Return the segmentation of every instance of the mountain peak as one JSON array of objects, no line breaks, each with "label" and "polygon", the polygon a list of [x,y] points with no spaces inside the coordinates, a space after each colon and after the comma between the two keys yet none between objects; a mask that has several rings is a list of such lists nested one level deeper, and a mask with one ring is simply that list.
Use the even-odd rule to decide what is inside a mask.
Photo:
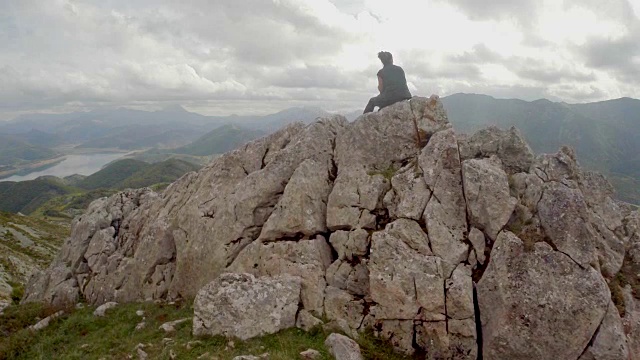
[{"label": "mountain peak", "polygon": [[[486,359],[521,359],[535,348],[537,359],[578,359],[583,354],[605,352],[608,359],[629,359],[631,346],[640,340],[640,301],[633,299],[630,286],[623,298],[632,317],[628,340],[606,279],[637,285],[638,262],[625,255],[626,249],[639,244],[640,216],[615,204],[605,177],[581,170],[571,147],[536,157],[518,129],[485,128],[468,137],[455,134],[440,98],[413,98],[347,122],[343,116],[331,115],[307,125],[296,123],[221,156],[196,173],[185,175],[159,195],[146,188],[126,191],[96,202],[73,224],[72,235],[48,270],[30,281],[23,301],[46,301],[58,306],[84,299],[90,303],[142,301],[148,299],[194,298],[193,332],[202,335],[225,335],[246,339],[262,333],[274,333],[302,322],[322,324],[321,317],[339,324],[344,333],[355,335],[364,330],[373,331],[406,354],[439,354],[438,358],[477,359],[481,350]],[[220,314],[221,308],[233,303],[252,304],[251,316],[232,310]],[[247,294],[269,295],[277,288],[281,296],[275,301],[247,302]],[[254,314],[271,314],[287,308],[287,321],[267,321]],[[277,279],[287,279],[291,286],[274,284]]]}]

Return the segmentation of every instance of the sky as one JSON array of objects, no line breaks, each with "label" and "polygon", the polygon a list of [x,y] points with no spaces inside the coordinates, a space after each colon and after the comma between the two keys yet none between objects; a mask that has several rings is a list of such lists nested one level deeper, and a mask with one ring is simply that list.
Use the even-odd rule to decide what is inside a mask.
[{"label": "sky", "polygon": [[381,66],[376,53],[382,50],[393,52],[395,63],[403,67],[413,95],[447,95],[460,92],[485,94],[500,98],[540,99],[578,103],[625,97],[640,98],[640,0],[225,0],[0,0],[0,121],[31,112],[64,112],[119,106],[152,110],[179,104],[192,111],[210,115],[264,114],[295,106],[318,106],[330,111],[346,111],[363,108],[369,98],[377,93],[376,72]]}]

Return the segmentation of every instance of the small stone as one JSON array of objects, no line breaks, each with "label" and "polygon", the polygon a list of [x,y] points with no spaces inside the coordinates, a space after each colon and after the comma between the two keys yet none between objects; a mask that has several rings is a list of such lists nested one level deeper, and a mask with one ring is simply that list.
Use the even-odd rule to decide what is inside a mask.
[{"label": "small stone", "polygon": [[148,358],[148,354],[142,349],[143,347],[143,345],[142,344],[138,344],[137,349],[138,358],[141,360],[145,360]]},{"label": "small stone", "polygon": [[311,360],[320,359],[322,355],[321,354],[319,351],[313,349],[309,349],[300,353],[302,359],[305,360]]},{"label": "small stone", "polygon": [[315,327],[320,326],[323,324],[322,320],[318,319],[311,314],[307,311],[303,309],[299,313],[296,322],[296,327],[297,327],[308,332],[312,330]]},{"label": "small stone", "polygon": [[233,360],[255,360],[268,359],[269,355],[268,353],[265,353],[257,356],[249,355],[243,355],[234,357]]},{"label": "small stone", "polygon": [[203,359],[211,357],[210,352],[207,352],[197,357],[197,359]]},{"label": "small stone", "polygon": [[135,328],[136,331],[139,331],[145,328],[146,326],[146,322],[142,321],[143,322],[138,323]]},{"label": "small stone", "polygon": [[190,350],[197,346],[201,345],[202,343],[202,341],[196,340],[194,341],[189,341],[185,346],[187,350]]},{"label": "small stone", "polygon": [[104,317],[107,310],[111,309],[117,306],[119,304],[115,302],[108,302],[106,303],[101,305],[97,308],[96,309],[93,314],[95,316]]},{"label": "small stone", "polygon": [[171,345],[173,344],[175,340],[171,338],[163,338],[162,342],[164,346]]},{"label": "small stone", "polygon": [[87,344],[84,344],[80,346],[80,349],[85,349],[89,347],[91,345]]},{"label": "small stone", "polygon": [[345,336],[335,333],[330,334],[325,341],[325,345],[329,350],[330,354],[334,356],[336,360],[362,360],[363,358],[360,351],[359,345],[353,340]]},{"label": "small stone", "polygon": [[173,321],[162,324],[158,329],[163,330],[167,333],[171,333],[175,332],[175,326],[190,320],[192,318],[185,318]]},{"label": "small stone", "polygon": [[86,306],[82,303],[77,303],[75,306],[76,309],[82,309]]},{"label": "small stone", "polygon": [[235,343],[233,341],[229,341],[227,344],[228,347],[232,349],[235,348]]},{"label": "small stone", "polygon": [[49,326],[50,322],[56,318],[59,317],[65,313],[63,311],[59,311],[54,314],[47,317],[41,320],[37,323],[35,325],[31,326],[31,329],[36,331],[41,330]]},{"label": "small stone", "polygon": [[177,359],[177,356],[174,350],[172,349],[170,349],[169,356],[171,360],[173,360]]},{"label": "small stone", "polygon": [[137,310],[136,313],[136,315],[141,317],[144,316],[145,312],[142,310]]}]

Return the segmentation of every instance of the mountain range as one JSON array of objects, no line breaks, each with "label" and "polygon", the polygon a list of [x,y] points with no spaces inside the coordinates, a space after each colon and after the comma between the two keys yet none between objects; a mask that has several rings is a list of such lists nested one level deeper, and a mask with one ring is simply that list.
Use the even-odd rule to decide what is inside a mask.
[{"label": "mountain range", "polygon": [[[174,154],[203,156],[223,153],[251,140],[274,131],[294,121],[310,122],[329,113],[317,107],[295,107],[274,114],[259,116],[206,116],[190,112],[178,105],[158,111],[145,111],[120,108],[61,114],[36,114],[24,115],[0,125],[0,166],[8,167],[51,159],[60,154],[55,146],[72,144],[79,150],[90,148],[118,148],[127,150],[150,149],[163,160]],[[618,192],[618,199],[640,204],[640,100],[627,98],[584,104],[568,104],[546,100],[526,101],[515,99],[497,99],[486,95],[472,94],[455,94],[441,98],[456,131],[470,134],[482,127],[493,125],[503,128],[514,126],[520,129],[536,153],[553,153],[562,145],[569,145],[575,148],[580,162],[587,168],[599,171],[608,175]],[[361,112],[357,110],[344,115],[351,121],[358,117]]]},{"label": "mountain range", "polygon": [[627,98],[584,104],[570,104],[539,100],[530,102],[516,99],[496,99],[490,96],[473,94],[455,94],[442,99],[444,106],[453,125],[458,131],[470,134],[483,127],[494,125],[500,128],[517,127],[524,135],[530,145],[536,153],[553,153],[564,144],[575,148],[580,163],[587,168],[607,174],[617,190],[618,199],[640,204],[640,100]]}]

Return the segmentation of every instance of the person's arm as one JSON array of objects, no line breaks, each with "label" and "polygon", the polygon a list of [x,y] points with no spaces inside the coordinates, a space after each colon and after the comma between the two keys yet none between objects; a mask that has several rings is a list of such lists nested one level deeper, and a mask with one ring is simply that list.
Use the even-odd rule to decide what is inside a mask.
[{"label": "person's arm", "polygon": [[383,90],[383,81],[381,76],[380,75],[376,76],[378,77],[378,89],[381,94]]}]

